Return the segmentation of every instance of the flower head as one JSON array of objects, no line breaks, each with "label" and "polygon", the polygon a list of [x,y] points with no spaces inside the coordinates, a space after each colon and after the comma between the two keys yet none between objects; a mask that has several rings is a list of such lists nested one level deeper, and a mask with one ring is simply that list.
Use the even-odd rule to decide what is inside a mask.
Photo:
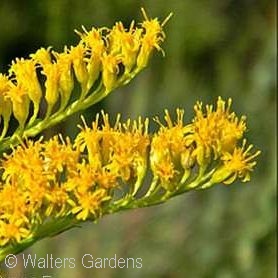
[{"label": "flower head", "polygon": [[45,68],[43,67],[52,63],[51,51],[51,47],[46,48],[48,49],[41,47],[43,48],[38,49],[35,53],[31,54],[30,55],[30,56],[37,65],[43,68]]},{"label": "flower head", "polygon": [[111,91],[115,86],[117,81],[117,76],[119,72],[119,65],[121,60],[120,57],[115,55],[104,53],[101,60],[102,62],[102,75],[103,83],[105,87],[107,92]]},{"label": "flower head", "polygon": [[12,104],[10,99],[6,97],[7,92],[9,91],[13,84],[9,79],[8,77],[0,73],[0,117],[2,116],[4,124],[3,127],[1,134],[0,139],[4,137],[8,129],[10,117],[12,113]]},{"label": "flower head", "polygon": [[141,48],[137,58],[137,65],[140,69],[146,66],[152,52],[154,48],[155,49],[164,53],[161,47],[160,46],[161,42],[163,42],[165,38],[165,34],[163,31],[163,27],[171,17],[172,13],[169,14],[164,21],[160,24],[160,23],[157,18],[153,19],[149,19],[144,9],[142,8],[141,10],[145,19],[142,25],[144,31],[141,40]]},{"label": "flower head", "polygon": [[4,245],[10,241],[14,243],[17,242],[18,244],[21,240],[30,236],[30,230],[26,226],[23,220],[19,219],[10,219],[8,222],[0,219],[0,246]]},{"label": "flower head", "polygon": [[187,135],[190,130],[188,126],[184,125],[183,120],[184,110],[178,109],[176,110],[177,118],[176,123],[172,120],[168,110],[165,110],[165,114],[164,118],[166,122],[165,126],[160,122],[158,118],[155,118],[156,122],[158,122],[160,126],[160,130],[153,137],[151,145],[150,161],[152,169],[155,175],[157,175],[166,189],[174,189],[174,187],[180,178],[183,171],[191,167],[191,159],[190,157],[191,149],[187,142]]},{"label": "flower head", "polygon": [[102,189],[99,189],[93,192],[89,192],[85,194],[79,194],[77,198],[78,200],[79,205],[74,207],[72,210],[72,214],[76,214],[76,218],[79,220],[85,220],[89,218],[94,217],[99,213],[100,213],[100,208],[102,203],[109,200],[111,197],[108,196],[106,190]]},{"label": "flower head", "polygon": [[29,114],[29,110],[30,100],[28,96],[27,92],[22,86],[16,85],[13,84],[9,90],[5,92],[5,97],[11,101],[12,105],[12,110],[14,115],[18,122],[21,129],[24,125],[26,121]]},{"label": "flower head", "polygon": [[[7,182],[13,182],[14,180],[18,180],[22,181],[27,184],[43,174],[43,163],[41,159],[41,149],[42,145],[40,140],[36,142],[30,140],[22,144],[13,150],[12,154],[4,154],[4,160],[1,164],[1,168],[5,170],[2,176]],[[32,165],[32,167],[29,166]]]},{"label": "flower head", "polygon": [[10,75],[14,78],[15,78],[17,85],[21,86],[25,90],[29,97],[33,102],[33,103],[38,105],[40,101],[42,96],[42,92],[41,88],[36,72],[36,62],[32,59],[22,59],[24,58],[18,59],[18,58],[13,61],[9,71]]},{"label": "flower head", "polygon": [[[199,187],[204,188],[220,182],[228,184],[238,178],[244,182],[250,180],[250,173],[256,164],[255,159],[260,152],[251,152],[252,145],[246,146],[245,138],[240,148],[238,144],[246,127],[244,121],[237,118],[234,113],[230,112],[230,101],[225,107],[225,102],[219,99],[215,111],[212,106],[207,106],[205,115],[202,111],[199,103],[195,108],[197,115],[192,123],[186,125],[183,120],[184,111],[178,108],[176,112],[176,121],[172,120],[169,112],[165,110],[164,125],[158,118],[154,119],[160,126],[159,131],[150,136],[148,129],[149,119],[144,120],[140,117],[134,121],[128,120],[121,123],[119,114],[113,124],[106,113],[97,114],[96,119],[89,128],[83,118],[83,127],[73,142],[60,136],[55,136],[46,142],[41,140],[34,142],[29,140],[17,147],[13,148],[11,154],[5,154],[1,162],[2,178],[0,185],[0,245],[4,246],[12,242],[21,241],[33,235],[39,225],[43,225],[51,220],[73,217],[78,221],[92,220],[101,216],[110,205],[123,204],[136,200],[148,203],[148,200],[158,200],[165,194],[175,195],[187,190]],[[148,171],[149,166],[153,179],[147,192],[141,198],[143,183]],[[207,167],[203,167],[202,161],[206,161]],[[200,152],[205,160],[200,160]]]},{"label": "flower head", "polygon": [[250,181],[250,172],[252,172],[254,167],[257,162],[253,160],[262,152],[258,151],[252,153],[251,151],[253,147],[253,145],[246,146],[247,141],[244,139],[241,147],[237,147],[231,152],[226,152],[222,155],[221,160],[223,164],[221,167],[216,170],[211,179],[213,183],[217,183],[222,182],[226,184],[229,184],[235,181],[236,177],[240,179],[244,182]]},{"label": "flower head", "polygon": [[60,104],[61,109],[65,108],[68,103],[69,100],[74,87],[74,83],[72,69],[72,58],[67,48],[66,47],[63,53],[59,53],[55,52],[52,54],[55,56],[58,69],[59,73],[59,82],[58,80],[59,91],[61,99],[61,106]]},{"label": "flower head", "polygon": [[43,143],[43,152],[41,152],[41,156],[43,156],[44,167],[44,171],[49,174],[49,179],[52,175],[53,179],[57,173],[67,172],[67,174],[71,174],[75,169],[79,159],[79,152],[73,149],[68,137],[65,141],[61,136],[55,136],[48,141]]},{"label": "flower head", "polygon": [[191,127],[192,128],[191,135],[187,137],[192,143],[197,144],[193,154],[196,158],[199,165],[203,165],[209,162],[209,160],[219,158],[224,153],[234,149],[238,141],[242,138],[245,131],[246,130],[245,117],[238,118],[234,113],[230,111],[232,101],[229,98],[227,108],[225,102],[219,96],[215,110],[212,105],[207,105],[204,113],[203,110],[202,103],[197,103],[194,108],[196,114]]},{"label": "flower head", "polygon": [[[38,49],[35,53],[29,55],[29,59],[17,58],[13,61],[9,70],[9,76],[0,75],[0,115],[4,118],[0,141],[5,137],[9,127],[9,119],[12,114],[17,119],[19,128],[17,134],[27,136],[34,136],[47,127],[51,126],[62,119],[101,100],[117,87],[127,84],[133,78],[148,64],[150,57],[154,49],[162,51],[161,44],[165,38],[163,27],[170,18],[171,14],[161,23],[157,18],[149,19],[144,10],[142,10],[144,19],[142,24],[136,25],[134,19],[127,29],[122,22],[116,22],[112,28],[103,27],[99,28],[94,27],[89,30],[82,26],[82,31],[74,31],[80,36],[80,40],[75,46],[65,47],[62,52],[56,52],[51,47]],[[81,91],[78,98],[72,96],[76,82],[80,85]],[[33,112],[30,118],[30,101]],[[47,104],[46,113],[43,103]],[[7,142],[5,148],[10,147]],[[39,120],[38,115],[43,115]]]},{"label": "flower head", "polygon": [[86,30],[84,26],[82,28],[84,32],[84,33],[77,31],[76,32],[81,38],[82,43],[85,45],[86,50],[86,54],[84,59],[88,73],[87,89],[91,88],[91,87],[95,82],[98,78],[102,68],[102,64],[101,61],[102,57],[106,50],[106,47],[105,42],[106,38],[102,35],[102,31],[107,28],[98,28],[100,29],[93,28],[89,31]]}]

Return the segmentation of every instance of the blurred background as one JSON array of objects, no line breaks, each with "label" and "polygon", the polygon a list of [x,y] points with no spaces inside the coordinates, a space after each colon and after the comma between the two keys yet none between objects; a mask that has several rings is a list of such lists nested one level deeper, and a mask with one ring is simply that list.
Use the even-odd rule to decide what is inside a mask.
[{"label": "blurred background", "polygon": [[[216,186],[209,190],[185,194],[157,207],[142,209],[105,217],[96,224],[91,223],[83,225],[82,229],[74,229],[56,237],[39,242],[24,253],[43,257],[52,254],[54,258],[75,258],[78,262],[75,268],[48,269],[16,268],[11,276],[22,273],[21,277],[40,277],[44,274],[53,277],[180,277],[246,278],[276,277],[276,165],[276,21],[276,2],[267,0],[237,0],[187,1],[177,0],[165,1],[159,0],[139,1],[125,0],[105,1],[83,0],[23,0],[0,0],[0,72],[5,73],[14,57],[26,57],[40,47],[52,46],[56,51],[62,51],[65,45],[75,45],[79,39],[73,31],[82,27],[103,26],[111,27],[115,21],[121,20],[128,27],[132,19],[143,20],[139,9],[142,5],[151,17],[158,17],[162,20],[171,12],[175,13],[165,28],[167,38],[163,46],[166,56],[156,53],[147,68],[128,85],[117,90],[99,104],[82,113],[90,122],[98,110],[103,109],[110,112],[112,119],[119,111],[125,118],[129,117],[162,115],[165,108],[173,112],[177,106],[186,109],[186,121],[191,121],[193,114],[193,105],[198,100],[208,103],[214,103],[219,95],[224,98],[233,97],[233,110],[248,117],[247,139],[263,152],[250,182],[246,184],[236,183],[231,186]],[[142,258],[142,268],[86,269],[79,263],[85,253],[102,258],[120,257],[127,258]],[[60,126],[47,131],[48,135],[60,132],[74,137],[77,131],[76,125],[80,120],[80,114],[73,116]]]}]

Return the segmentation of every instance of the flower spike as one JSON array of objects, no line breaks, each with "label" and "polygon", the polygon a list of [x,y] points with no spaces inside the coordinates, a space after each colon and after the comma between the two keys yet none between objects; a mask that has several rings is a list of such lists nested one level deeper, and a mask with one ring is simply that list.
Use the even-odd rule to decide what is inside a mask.
[{"label": "flower spike", "polygon": [[[164,123],[155,117],[160,129],[152,135],[148,131],[149,120],[140,118],[134,121],[121,122],[119,113],[113,125],[105,112],[98,113],[94,122],[89,127],[82,116],[83,127],[79,126],[81,130],[72,143],[69,138],[63,139],[61,135],[55,136],[48,141],[28,141],[14,148],[11,154],[6,154],[0,162],[3,174],[0,189],[0,245],[3,251],[11,245],[31,243],[44,235],[43,231],[52,228],[52,235],[74,226],[78,223],[96,220],[103,215],[126,209],[149,206],[164,202],[169,198],[190,190],[207,188],[219,183],[229,184],[238,179],[245,182],[250,180],[250,174],[255,166],[260,151],[252,151],[253,145],[247,146],[247,140],[242,138],[247,125],[231,111],[231,100],[225,101],[219,98],[214,108],[211,104],[203,111],[201,102],[195,105],[196,116],[191,123],[185,124],[183,120],[184,110],[177,108],[175,121],[170,115],[169,111],[165,110]],[[146,190],[145,183],[146,176],[153,178]],[[60,221],[65,224],[55,226],[56,221]]]},{"label": "flower spike", "polygon": [[[143,11],[144,22],[137,26],[133,20],[127,30],[121,22],[117,22],[111,29],[106,27],[92,29],[88,31],[82,25],[82,31],[74,31],[80,36],[80,41],[75,46],[65,47],[63,52],[59,53],[50,48],[41,48],[31,55],[29,59],[17,58],[13,61],[7,78],[1,75],[0,84],[0,111],[3,118],[3,123],[0,122],[0,151],[7,149],[12,144],[18,144],[18,136],[25,138],[35,136],[44,129],[54,125],[77,111],[85,109],[106,97],[113,90],[130,82],[149,62],[151,54],[156,49],[162,52],[161,45],[165,38],[163,27],[170,17],[170,15],[161,23],[156,19],[149,19]],[[15,136],[4,138],[9,128],[9,118],[13,115],[18,122],[18,129]],[[81,87],[79,99],[72,100],[71,96],[76,86],[76,82]],[[46,112],[42,104],[44,101],[47,105]],[[29,112],[33,106],[33,113]]]},{"label": "flower spike", "polygon": [[[48,139],[31,140],[30,137],[38,135],[43,130],[60,122],[72,114],[99,102],[115,89],[128,83],[147,65],[155,49],[164,53],[161,44],[165,39],[164,26],[172,16],[171,12],[161,23],[157,18],[151,19],[142,7],[143,22],[137,26],[133,20],[127,29],[122,22],[117,22],[111,29],[104,27],[87,30],[83,25],[81,31],[75,31],[81,39],[75,46],[65,47],[63,52],[58,53],[50,47],[39,49],[27,59],[17,58],[12,62],[8,75],[0,74],[0,151],[4,152],[0,159],[1,178],[0,183],[0,262],[9,254],[17,254],[41,239],[61,233],[86,221],[95,221],[105,215],[124,210],[152,206],[162,203],[173,197],[189,191],[209,188],[219,183],[230,184],[237,180],[248,182],[260,151],[253,151],[253,145],[248,145],[244,136],[246,128],[246,116],[238,117],[231,109],[232,99],[226,101],[219,97],[215,105],[205,105],[198,101],[194,107],[195,117],[190,123],[184,123],[184,109],[177,109],[175,118],[166,108],[163,120],[155,116],[154,120],[158,125],[158,130],[152,134],[149,131],[149,120],[139,116],[137,120],[122,121],[119,113],[113,123],[108,114],[103,111],[97,114],[91,125],[86,124],[85,118],[81,115],[82,125],[77,125],[80,130],[74,140],[60,134]],[[15,119],[18,124],[12,136],[6,137],[10,132],[9,125],[10,118]],[[76,86],[80,93],[74,94]]]}]

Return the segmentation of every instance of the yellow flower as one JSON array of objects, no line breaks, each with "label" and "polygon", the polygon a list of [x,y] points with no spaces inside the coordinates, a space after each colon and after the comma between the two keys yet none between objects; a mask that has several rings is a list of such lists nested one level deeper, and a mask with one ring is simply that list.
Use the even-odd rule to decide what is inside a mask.
[{"label": "yellow flower", "polygon": [[88,47],[88,49],[92,50],[92,55],[96,54],[100,56],[102,55],[104,50],[105,50],[105,39],[103,38],[102,31],[104,30],[108,31],[108,28],[100,28],[98,29],[93,27],[90,31],[87,31],[84,26],[82,26],[82,30],[85,32],[83,33],[76,30],[74,31],[81,37],[81,41]]},{"label": "yellow flower", "polygon": [[[12,113],[19,123],[19,127],[15,135],[6,142],[1,148],[5,149],[9,147],[9,141],[16,141],[16,136],[35,136],[44,129],[51,126],[79,110],[86,108],[106,97],[112,90],[129,82],[148,64],[151,53],[156,49],[163,52],[161,45],[165,38],[163,27],[172,15],[171,13],[162,23],[156,18],[151,20],[142,9],[144,19],[142,24],[136,25],[133,20],[127,30],[122,22],[118,22],[110,29],[105,27],[92,29],[88,31],[82,26],[82,32],[76,31],[81,39],[76,46],[67,47],[60,53],[53,51],[51,47],[38,49],[35,53],[29,55],[30,59],[17,58],[13,61],[9,71],[9,78],[0,74],[0,116],[4,121],[1,132],[0,141],[4,138],[8,131],[10,117]],[[78,99],[72,98],[72,94],[76,80],[81,85],[81,92]],[[43,102],[47,102],[47,110],[38,120],[39,111]],[[33,112],[30,118],[30,100]],[[41,78],[43,74],[46,78]]]},{"label": "yellow flower", "polygon": [[122,62],[125,67],[125,72],[129,73],[135,65],[138,53],[141,43],[140,39],[143,30],[134,28],[134,22],[133,20],[130,26],[129,31],[126,31],[124,27],[122,22],[117,22],[111,31],[108,36],[109,40],[109,52],[115,55],[120,55]]},{"label": "yellow flower", "polygon": [[110,142],[103,146],[105,148],[109,147],[110,151],[109,160],[111,167],[118,171],[120,177],[125,181],[126,181],[133,177],[139,177],[139,172],[145,168],[147,164],[147,149],[150,143],[150,139],[148,133],[148,118],[144,122],[141,117],[136,121],[132,121],[129,119],[124,123],[120,123],[118,116]]},{"label": "yellow flower", "polygon": [[17,85],[22,87],[26,92],[33,103],[34,105],[34,115],[33,119],[35,119],[38,113],[39,109],[40,101],[42,97],[42,92],[41,88],[36,72],[36,64],[34,60],[30,59],[22,59],[24,58],[18,59],[18,58],[14,61],[13,61],[9,71],[10,75],[16,80]]},{"label": "yellow flower", "polygon": [[52,54],[56,57],[59,73],[59,83],[58,81],[59,86],[59,90],[61,98],[61,100],[60,109],[64,109],[68,103],[69,99],[70,99],[71,93],[74,87],[74,83],[73,76],[71,68],[72,66],[72,61],[71,56],[68,52],[67,48],[66,47],[63,53],[59,53],[55,52]]},{"label": "yellow flower", "polygon": [[88,72],[85,61],[86,49],[82,43],[80,43],[76,46],[71,48],[69,52],[71,59],[73,63],[73,67],[75,75],[82,88],[82,92],[85,92],[87,88],[87,84],[89,76],[88,77]]},{"label": "yellow flower", "polygon": [[111,30],[108,35],[108,40],[109,46],[108,44],[109,49],[109,53],[110,53],[113,55],[117,55],[121,53],[122,43],[122,36],[125,31],[125,29],[122,22],[116,22],[112,29]]},{"label": "yellow flower", "polygon": [[84,60],[87,64],[88,78],[87,89],[89,90],[98,78],[100,73],[102,64],[101,63],[101,56],[102,58],[104,51],[105,53],[105,44],[104,40],[105,40],[102,35],[102,31],[107,28],[101,28],[99,29],[93,28],[89,31],[88,31],[83,27],[84,34],[78,31],[75,32],[81,37],[81,41],[85,44],[86,48],[86,56]]},{"label": "yellow flower", "polygon": [[150,35],[145,34],[141,40],[141,47],[139,53],[137,57],[137,67],[139,68],[143,68],[147,66],[149,60],[153,50],[155,48],[160,51],[162,51],[162,48],[158,44],[164,40],[161,38],[157,38],[156,36]]},{"label": "yellow flower", "polygon": [[10,89],[9,90],[5,92],[5,97],[11,101],[12,103],[12,107],[13,113],[15,117],[19,123],[20,128],[23,128],[29,114],[29,108],[30,100],[28,96],[27,92],[22,86],[16,85],[12,85]]},{"label": "yellow flower", "polygon": [[[12,149],[11,154],[5,154],[1,161],[2,179],[0,183],[0,245],[4,246],[10,243],[19,242],[38,232],[39,225],[47,225],[56,219],[68,221],[72,217],[77,221],[95,220],[104,213],[110,212],[119,207],[123,208],[138,204],[148,205],[163,201],[167,198],[195,188],[206,188],[216,183],[222,182],[227,184],[233,182],[238,178],[244,182],[250,180],[250,174],[256,164],[255,159],[260,152],[252,152],[252,145],[247,147],[245,138],[241,147],[237,147],[246,128],[244,117],[240,119],[230,110],[231,102],[226,103],[219,97],[216,108],[207,105],[204,113],[199,102],[195,107],[196,117],[192,123],[186,125],[183,121],[184,110],[176,109],[176,121],[172,120],[169,112],[165,109],[164,124],[156,117],[155,121],[160,125],[159,131],[151,135],[148,131],[148,119],[144,120],[140,117],[134,121],[121,122],[119,113],[112,125],[108,115],[102,111],[89,128],[82,117],[84,126],[73,142],[68,138],[64,139],[59,135],[47,141],[28,141]],[[150,186],[146,192],[143,183],[149,166],[153,178]],[[5,78],[7,90],[11,90]]]},{"label": "yellow flower", "polygon": [[142,38],[141,39],[141,46],[137,59],[137,67],[142,68],[146,67],[153,49],[156,49],[164,54],[164,53],[161,47],[160,48],[160,43],[164,41],[165,37],[165,33],[163,31],[163,27],[171,17],[172,13],[171,12],[167,18],[160,24],[157,18],[153,19],[149,19],[144,9],[142,8],[141,10],[143,14],[144,19],[145,19],[143,23],[141,24],[144,30],[144,34]]},{"label": "yellow flower", "polygon": [[221,158],[223,165],[218,168],[213,175],[211,181],[213,183],[217,183],[222,182],[226,184],[229,184],[235,181],[236,177],[240,179],[244,182],[250,181],[250,173],[253,169],[257,162],[253,160],[262,152],[258,151],[251,153],[251,149],[253,148],[253,145],[249,145],[246,149],[246,139],[244,139],[241,147],[236,147],[231,153],[227,152],[224,153]]},{"label": "yellow flower", "polygon": [[8,77],[0,73],[0,118],[2,115],[3,119],[3,123],[4,121],[2,132],[0,138],[0,139],[4,137],[5,136],[8,129],[10,117],[12,112],[12,104],[10,99],[6,97],[6,93],[9,91],[12,86],[12,82],[8,79]]},{"label": "yellow flower", "polygon": [[166,122],[165,126],[160,122],[158,118],[155,118],[155,121],[160,124],[160,129],[157,134],[154,135],[152,139],[151,146],[150,161],[152,170],[155,176],[159,177],[162,183],[162,186],[168,190],[172,190],[175,186],[178,181],[181,177],[182,172],[185,171],[193,165],[193,162],[191,156],[192,148],[188,145],[187,140],[187,135],[190,131],[190,127],[183,124],[184,110],[176,109],[177,118],[176,122],[173,122],[168,111],[169,110],[165,110],[165,114],[164,118]]},{"label": "yellow flower", "polygon": [[99,189],[92,192],[88,192],[85,194],[78,194],[77,197],[79,205],[74,207],[71,212],[74,214],[77,214],[76,217],[79,220],[83,220],[83,221],[93,216],[94,217],[100,212],[101,204],[106,201],[108,201],[111,197],[106,195],[108,194],[107,193],[105,189]]},{"label": "yellow flower", "polygon": [[[17,194],[22,197],[15,197],[11,202],[17,200],[16,204],[20,206],[20,210],[14,209],[12,214],[18,215],[19,210],[25,213],[25,217],[31,217],[32,221],[37,217],[46,193],[48,189],[48,183],[44,167],[44,163],[41,156],[42,144],[39,140],[38,142],[27,141],[26,143],[19,146],[9,155],[4,155],[5,159],[1,161],[1,167],[3,171],[2,179],[6,182],[3,191],[0,191],[0,195],[4,194],[6,190],[10,190],[10,196],[14,196],[11,194]],[[8,206],[6,203],[6,213],[8,210]],[[21,213],[21,218],[24,216]]]},{"label": "yellow flower", "polygon": [[[99,113],[96,117],[96,119],[92,124],[92,129],[89,128],[84,121],[85,126],[78,135],[75,140],[75,145],[81,152],[88,151],[88,157],[90,165],[96,169],[98,169],[98,173],[102,173],[102,175],[97,175],[97,179],[99,182],[101,176],[101,183],[108,184],[103,187],[112,187],[117,177],[121,178],[125,182],[131,179],[136,178],[138,182],[136,186],[143,180],[147,166],[147,149],[149,145],[149,137],[147,133],[148,125],[148,119],[144,121],[140,118],[136,121],[131,121],[129,120],[125,123],[119,123],[120,117],[118,116],[113,127],[110,124],[108,115],[102,112],[102,118],[103,124],[101,128],[99,126]],[[106,181],[109,176],[111,180],[110,182]]]},{"label": "yellow flower", "polygon": [[104,53],[102,57],[102,81],[106,89],[106,93],[110,92],[116,85],[117,77],[119,70],[120,56],[116,56],[112,54],[110,54]]},{"label": "yellow flower", "polygon": [[59,96],[59,86],[60,74],[59,67],[57,63],[52,63],[44,65],[43,69],[42,74],[46,76],[45,87],[46,91],[45,92],[45,98],[47,102],[48,106],[48,112],[46,113],[50,114],[53,107],[57,101]]},{"label": "yellow flower", "polygon": [[51,53],[51,49],[50,47],[46,49],[45,48],[41,48],[35,53],[30,55],[35,64],[42,69],[41,73],[46,76],[46,80],[44,85],[45,87],[45,98],[47,102],[48,106],[46,116],[47,117],[49,116],[53,107],[57,101],[59,96],[59,83],[61,76],[60,78],[61,73],[58,65],[56,62],[52,62]]},{"label": "yellow flower", "polygon": [[243,136],[243,134],[246,130],[245,117],[238,118],[234,113],[230,112],[230,108],[232,102],[229,98],[227,108],[225,102],[219,96],[215,110],[212,105],[206,105],[206,112],[203,112],[202,103],[197,103],[194,108],[196,115],[192,124],[192,134],[187,136],[188,143],[197,144],[193,154],[196,158],[199,165],[205,165],[210,162],[211,159],[218,159],[223,153],[228,152],[234,149],[237,143]]},{"label": "yellow flower", "polygon": [[141,8],[141,12],[142,12],[144,18],[144,22],[141,24],[144,29],[146,34],[148,35],[155,36],[162,36],[164,39],[165,35],[163,31],[163,27],[168,21],[172,16],[173,14],[171,13],[165,18],[161,24],[160,23],[158,19],[158,18],[151,19],[148,17],[146,12],[144,8]]},{"label": "yellow flower", "polygon": [[52,62],[51,56],[50,51],[51,53],[51,47],[49,47],[46,49],[42,47],[43,48],[38,49],[35,53],[31,54],[30,55],[30,56],[37,65],[43,68],[47,65],[51,64]]},{"label": "yellow flower", "polygon": [[110,167],[103,167],[102,169],[97,172],[96,178],[96,182],[99,187],[107,190],[109,189],[118,187],[117,177],[118,177],[116,173],[112,172],[109,168]]},{"label": "yellow flower", "polygon": [[167,190],[171,191],[175,189],[175,187],[177,184],[178,183],[177,176],[179,173],[179,171],[175,169],[175,165],[174,164],[171,160],[170,156],[165,156],[165,158],[158,163],[154,164],[152,168],[153,171],[155,175],[156,175],[160,178],[161,184],[161,186]]},{"label": "yellow flower", "polygon": [[[19,243],[23,240],[40,232],[39,225],[43,225],[42,230],[57,217],[63,221],[70,215],[81,221],[98,218],[104,212],[109,200],[115,197],[115,188],[132,199],[140,188],[147,171],[151,138],[148,132],[148,119],[144,120],[140,118],[136,121],[128,120],[122,124],[118,115],[115,124],[111,125],[107,114],[102,113],[102,125],[98,124],[99,115],[90,129],[86,124],[72,144],[68,138],[64,140],[57,136],[47,141],[27,141],[23,143],[21,137],[35,136],[44,128],[52,125],[69,115],[98,101],[107,95],[113,89],[128,82],[148,63],[149,57],[154,49],[161,50],[160,44],[165,38],[163,27],[169,17],[161,23],[156,19],[149,19],[143,11],[145,21],[137,28],[133,20],[127,31],[121,22],[116,23],[112,29],[103,28],[87,30],[83,27],[83,33],[76,32],[82,37],[77,46],[65,47],[62,53],[55,52],[50,48],[41,48],[31,55],[29,59],[18,58],[13,61],[8,76],[0,74],[0,117],[3,122],[0,139],[4,137],[8,130],[11,114],[19,122],[17,132],[3,143],[5,149],[19,139],[20,145],[12,148],[10,153],[4,155],[0,162],[1,171],[0,192],[0,245],[5,247],[9,244]],[[177,172],[167,168],[172,162],[168,162],[157,171],[164,172],[165,182],[172,180],[171,171]],[[71,98],[75,80],[81,85],[81,93],[78,99]],[[47,102],[47,109],[41,120],[37,118],[42,101]],[[169,144],[171,152],[175,153],[179,145]],[[131,184],[127,194],[122,186],[127,183]],[[30,102],[34,115],[30,115]]]},{"label": "yellow flower", "polygon": [[13,219],[11,218],[8,222],[4,220],[0,220],[0,246],[2,246],[6,244],[10,241],[19,243],[21,240],[31,236],[30,232],[26,227],[26,225],[22,219]]},{"label": "yellow flower", "polygon": [[95,187],[97,178],[98,170],[92,167],[83,160],[82,163],[80,163],[76,164],[76,171],[67,176],[67,179],[64,185],[63,185],[68,192],[72,192],[76,194],[85,194],[90,191],[92,191]]},{"label": "yellow flower", "polygon": [[26,200],[28,211],[29,222],[32,223],[42,222],[45,217],[45,215],[43,212],[42,208],[44,207],[47,194],[49,191],[50,184],[44,176],[42,177],[37,176],[35,180],[31,181],[28,183],[24,183],[21,189],[22,193]]},{"label": "yellow flower", "polygon": [[138,53],[140,48],[141,43],[140,38],[142,33],[142,29],[137,29],[133,30],[131,28],[129,32],[125,32],[122,37],[122,60],[123,64],[125,67],[125,72],[129,73],[130,72],[131,72],[135,65],[136,65]]},{"label": "yellow flower", "polygon": [[[93,129],[90,129],[86,124],[85,120],[83,118],[83,122],[85,127],[84,128],[80,126],[79,127],[81,130],[75,139],[75,141],[74,146],[79,150],[82,152],[87,151],[88,153],[88,157],[89,163],[94,166],[92,167],[99,168],[102,166],[102,160],[100,151],[99,144],[101,138],[101,134],[97,131],[98,127],[94,128],[94,123],[93,125]],[[99,115],[100,114],[97,114],[96,119],[96,125],[98,125]]]},{"label": "yellow flower", "polygon": [[74,201],[70,198],[69,194],[66,192],[66,188],[63,186],[55,186],[48,191],[45,196],[48,202],[47,203],[47,208],[44,215],[48,216],[53,215],[55,218],[62,217],[67,214],[69,214],[69,209],[67,209],[67,205],[74,206],[76,206],[75,205]]},{"label": "yellow flower", "polygon": [[5,185],[0,191],[0,219],[4,220],[5,219],[7,220],[11,218],[11,217],[15,219],[21,219],[28,223],[28,217],[27,219],[28,211],[28,207],[25,196],[23,195],[21,190],[18,184],[5,184]]},{"label": "yellow flower", "polygon": [[43,150],[42,154],[44,163],[44,171],[48,174],[48,178],[52,179],[56,179],[56,174],[66,172],[64,173],[71,174],[75,170],[79,157],[79,152],[73,149],[72,145],[68,137],[65,142],[61,136],[55,136],[48,141],[47,141],[42,144]]},{"label": "yellow flower", "polygon": [[[158,134],[159,139],[157,138],[153,139],[154,144],[159,148],[159,144],[167,144],[167,148],[170,152],[174,159],[175,160],[179,160],[181,154],[188,149],[186,136],[190,131],[190,127],[189,127],[183,123],[184,110],[178,108],[176,111],[177,118],[176,122],[173,122],[170,115],[168,110],[165,110],[165,114],[164,119],[166,123],[166,127],[161,123],[158,118],[155,118],[155,121],[159,123],[160,127]],[[159,140],[156,144],[154,141]]]},{"label": "yellow flower", "polygon": [[[15,180],[19,180],[27,184],[31,181],[35,180],[39,177],[43,175],[43,162],[40,157],[41,145],[41,140],[36,142],[28,141],[24,144],[19,145],[11,154],[4,154],[4,159],[1,164],[1,168],[5,170],[3,174],[2,177],[7,183],[12,182]],[[32,165],[32,167],[29,166]]]}]

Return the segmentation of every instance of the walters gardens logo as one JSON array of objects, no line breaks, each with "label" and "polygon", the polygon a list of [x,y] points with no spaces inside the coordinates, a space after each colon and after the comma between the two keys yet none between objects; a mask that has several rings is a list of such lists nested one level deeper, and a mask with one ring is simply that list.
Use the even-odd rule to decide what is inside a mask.
[{"label": "walters gardens logo", "polygon": [[[94,257],[92,254],[84,254],[81,258],[77,259],[72,257],[64,258],[55,257],[51,254],[47,254],[45,257],[40,257],[35,254],[22,254],[21,257],[24,268],[34,268],[45,269],[74,268],[78,265],[88,269],[91,268],[142,268],[143,266],[142,258],[125,258],[119,257],[115,254],[113,257],[107,258]],[[5,266],[8,268],[14,268],[17,266],[19,259],[16,255],[11,254],[5,257]]]}]

